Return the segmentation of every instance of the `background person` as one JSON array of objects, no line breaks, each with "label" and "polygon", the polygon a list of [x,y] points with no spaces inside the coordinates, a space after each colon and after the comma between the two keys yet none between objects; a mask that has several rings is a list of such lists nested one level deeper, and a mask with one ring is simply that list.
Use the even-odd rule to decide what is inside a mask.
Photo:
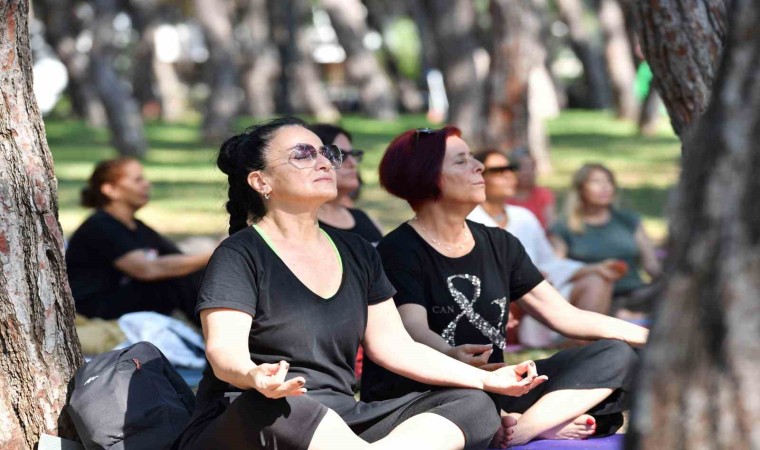
[{"label": "background person", "polygon": [[142,165],[136,160],[128,157],[98,162],[82,194],[81,204],[96,210],[73,234],[66,251],[67,272],[77,312],[88,317],[115,319],[126,313],[141,311],[152,311],[170,315],[173,309],[178,309],[191,319],[195,318],[194,307],[201,272],[211,255],[211,251],[193,255],[182,254],[173,243],[135,217],[136,212],[148,203],[152,184],[144,177]]},{"label": "background person", "polygon": [[594,264],[611,258],[624,261],[628,269],[624,276],[614,284],[612,312],[622,318],[633,319],[643,318],[652,308],[651,300],[641,275],[643,269],[651,278],[657,278],[662,270],[653,245],[642,225],[640,217],[637,213],[614,206],[618,188],[613,172],[603,164],[585,164],[575,173],[566,203],[566,216],[552,227],[552,241],[558,254],[576,260]]}]

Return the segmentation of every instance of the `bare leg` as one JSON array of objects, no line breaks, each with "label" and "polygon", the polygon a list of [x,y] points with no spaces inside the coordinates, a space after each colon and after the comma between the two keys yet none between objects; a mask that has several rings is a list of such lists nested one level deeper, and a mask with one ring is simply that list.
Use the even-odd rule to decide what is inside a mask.
[{"label": "bare leg", "polygon": [[575,421],[586,422],[590,416],[586,416],[585,412],[609,396],[614,390],[607,388],[596,388],[598,389],[575,390],[563,390],[548,393],[542,397],[522,415],[510,414],[517,419],[517,425],[513,427],[514,433],[511,445],[522,445],[538,437],[546,439],[569,439],[573,436],[586,437]]},{"label": "bare leg", "polygon": [[603,314],[609,313],[614,283],[596,274],[588,274],[575,280],[573,290],[570,296],[570,303],[580,309],[596,312]]},{"label": "bare leg", "polygon": [[423,413],[410,418],[399,425],[386,437],[376,442],[369,444],[357,436],[334,411],[330,410],[320,423],[316,430],[309,446],[309,450],[332,450],[397,449],[402,448],[454,450],[461,449],[465,446],[465,437],[460,428],[448,419],[433,413]]}]

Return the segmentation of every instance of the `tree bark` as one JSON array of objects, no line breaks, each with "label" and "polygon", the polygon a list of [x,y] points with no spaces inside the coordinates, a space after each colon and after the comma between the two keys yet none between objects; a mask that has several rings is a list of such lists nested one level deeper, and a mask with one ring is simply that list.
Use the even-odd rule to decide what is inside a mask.
[{"label": "tree bark", "polygon": [[42,433],[72,437],[76,435],[71,424],[61,413],[67,397],[67,384],[76,368],[83,362],[74,326],[74,305],[66,278],[63,237],[57,217],[56,179],[42,121],[32,90],[32,65],[28,31],[28,1],[5,1],[0,4],[0,89],[3,93],[0,99],[0,324],[0,424],[0,448],[11,450],[32,449]]},{"label": "tree bark", "polygon": [[112,144],[121,155],[142,158],[147,151],[147,143],[144,132],[142,117],[137,103],[132,95],[130,88],[125,81],[121,79],[114,66],[117,50],[113,44],[114,35],[113,20],[118,11],[116,0],[95,0],[93,4],[94,9],[93,34],[93,44],[90,56],[90,62],[89,73],[106,111]]},{"label": "tree bark", "polygon": [[349,80],[359,85],[360,102],[363,112],[374,119],[392,120],[397,117],[397,100],[393,86],[385,70],[371,51],[365,47],[363,41],[368,31],[365,9],[359,0],[321,0],[321,4],[327,12],[340,44],[346,52],[346,69]]},{"label": "tree bark", "polygon": [[483,126],[484,80],[477,72],[474,56],[477,46],[474,34],[475,20],[474,7],[471,0],[426,0],[427,14],[431,19],[433,31],[436,39],[437,55],[437,65],[442,70],[449,107],[448,114],[448,122],[460,128],[467,140],[479,140]]},{"label": "tree bark", "polygon": [[634,121],[638,119],[638,105],[634,93],[634,87],[636,72],[633,59],[633,55],[622,9],[617,0],[598,0],[598,14],[605,41],[605,59],[612,90],[613,100],[616,116],[620,118]]},{"label": "tree bark", "polygon": [[645,355],[628,438],[629,449],[760,449],[760,384],[756,381],[760,367],[760,300],[760,282],[757,274],[760,269],[760,202],[757,172],[760,168],[760,153],[756,149],[760,134],[760,81],[757,77],[760,63],[760,3],[748,0],[734,0],[730,34],[708,109],[684,138],[683,167],[676,205],[671,216],[673,243],[671,266],[667,278],[666,292]]},{"label": "tree bark", "polygon": [[235,56],[237,51],[234,39],[231,18],[230,4],[223,0],[194,0],[196,16],[204,31],[209,51],[209,58],[205,64],[209,94],[205,106],[203,125],[203,140],[208,143],[218,143],[229,133],[241,101],[241,92],[238,87],[238,70]]},{"label": "tree bark", "polygon": [[46,40],[55,50],[58,57],[66,67],[69,80],[67,88],[73,111],[76,115],[84,119],[92,126],[107,126],[105,110],[89,77],[89,57],[87,53],[80,52],[76,47],[76,42],[81,30],[81,21],[76,17],[74,4],[69,0],[36,0],[46,31]]},{"label": "tree bark", "polygon": [[596,109],[606,108],[611,105],[609,81],[605,72],[604,61],[602,50],[592,42],[592,38],[584,21],[584,5],[582,0],[557,0],[556,5],[561,19],[568,26],[570,47],[583,65],[585,92],[589,107]]},{"label": "tree bark", "polygon": [[488,125],[484,131],[486,146],[506,151],[521,147],[528,147],[529,111],[529,83],[531,72],[544,61],[545,51],[540,39],[541,20],[535,7],[531,1],[519,0],[491,0],[490,5],[494,41],[488,85],[489,89],[487,115]]},{"label": "tree bark", "polygon": [[633,2],[641,48],[653,72],[655,85],[668,111],[674,131],[681,136],[689,127],[707,108],[713,83],[722,52],[727,31],[727,0],[643,0]]},{"label": "tree bark", "polygon": [[272,40],[269,22],[269,14],[266,0],[247,0],[245,13],[240,28],[240,46],[243,57],[242,80],[242,85],[246,93],[246,105],[247,113],[254,117],[265,117],[272,116],[275,112],[275,90],[277,78],[281,72],[280,57],[276,46]]}]

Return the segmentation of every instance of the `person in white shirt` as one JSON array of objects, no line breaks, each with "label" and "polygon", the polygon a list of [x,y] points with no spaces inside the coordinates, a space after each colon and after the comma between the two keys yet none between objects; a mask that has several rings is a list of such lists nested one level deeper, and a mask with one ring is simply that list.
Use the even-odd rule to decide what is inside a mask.
[{"label": "person in white shirt", "polygon": [[[614,282],[621,277],[625,270],[616,260],[608,260],[595,264],[585,264],[581,262],[557,256],[538,220],[532,212],[525,208],[506,204],[507,200],[515,194],[518,181],[515,171],[517,167],[503,154],[496,150],[485,150],[476,154],[475,158],[484,164],[485,168],[483,173],[486,184],[486,201],[480,205],[469,215],[468,219],[488,226],[499,227],[506,230],[519,239],[533,262],[556,289],[575,306],[581,309],[607,314],[610,307]],[[561,337],[531,316],[526,315],[521,321],[518,333],[521,344],[532,347],[546,347],[556,343]]]}]

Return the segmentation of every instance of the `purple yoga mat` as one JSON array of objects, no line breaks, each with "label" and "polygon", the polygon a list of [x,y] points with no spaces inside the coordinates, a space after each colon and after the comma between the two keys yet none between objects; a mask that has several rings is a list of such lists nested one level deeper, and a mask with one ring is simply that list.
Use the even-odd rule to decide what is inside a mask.
[{"label": "purple yoga mat", "polygon": [[510,450],[603,450],[623,450],[624,446],[624,434],[618,434],[603,438],[583,440],[542,440],[534,441],[522,446],[510,447]]}]

